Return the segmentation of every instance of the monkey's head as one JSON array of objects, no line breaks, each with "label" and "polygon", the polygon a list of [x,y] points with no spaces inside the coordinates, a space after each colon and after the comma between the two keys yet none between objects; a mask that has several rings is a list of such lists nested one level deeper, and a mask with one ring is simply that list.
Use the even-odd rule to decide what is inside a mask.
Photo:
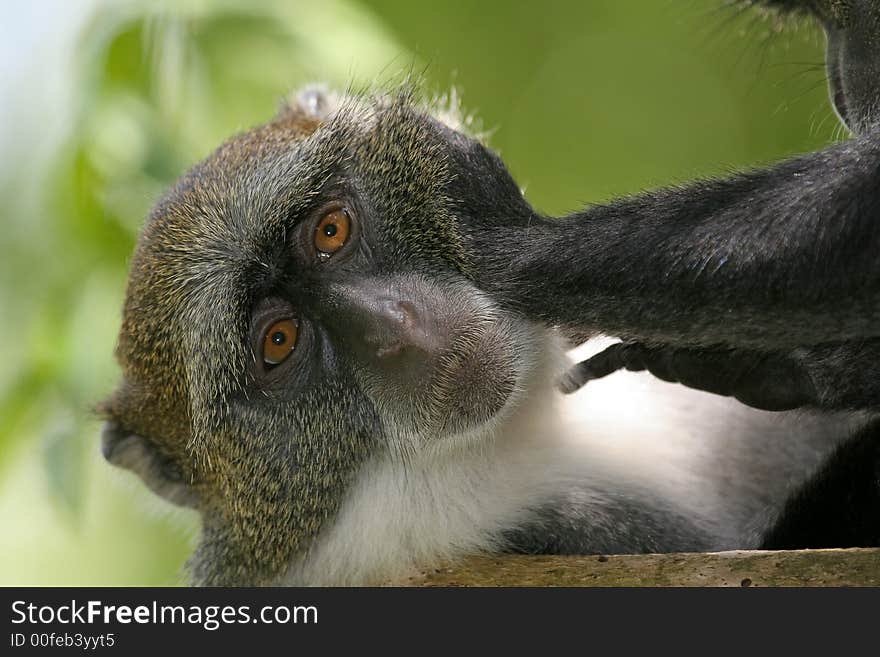
[{"label": "monkey's head", "polygon": [[526,221],[531,211],[498,158],[483,146],[416,107],[407,96],[343,100],[314,89],[303,92],[270,123],[232,139],[185,175],[156,206],[143,229],[131,266],[117,355],[125,376],[102,408],[107,417],[102,446],[107,460],[137,472],[154,491],[173,502],[198,508],[204,521],[201,543],[190,564],[196,583],[245,584],[272,582],[305,554],[336,511],[359,468],[375,457],[404,459],[421,450],[454,450],[484,438],[516,405],[530,377],[539,341],[534,327],[488,298],[472,281],[474,236],[499,222]]}]

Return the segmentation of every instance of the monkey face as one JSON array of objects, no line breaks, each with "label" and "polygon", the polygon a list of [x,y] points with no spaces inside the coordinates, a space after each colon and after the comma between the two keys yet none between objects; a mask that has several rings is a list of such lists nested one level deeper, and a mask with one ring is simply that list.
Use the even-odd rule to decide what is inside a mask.
[{"label": "monkey face", "polygon": [[[485,232],[492,221],[491,208],[524,217],[530,212],[498,159],[477,143],[415,108],[407,98],[343,102],[310,89],[273,122],[231,140],[183,177],[157,206],[144,228],[133,260],[117,353],[125,374],[120,388],[103,406],[108,419],[103,445],[108,460],[136,471],[160,496],[198,508],[203,518],[203,540],[191,565],[195,581],[210,584],[267,583],[296,560],[333,516],[358,469],[375,457],[404,459],[421,450],[444,450],[482,439],[512,411],[532,376],[542,330],[487,298],[473,282],[475,233]],[[493,205],[478,192],[498,176],[515,197]],[[456,180],[455,167],[465,160],[486,168],[482,180]]]}]

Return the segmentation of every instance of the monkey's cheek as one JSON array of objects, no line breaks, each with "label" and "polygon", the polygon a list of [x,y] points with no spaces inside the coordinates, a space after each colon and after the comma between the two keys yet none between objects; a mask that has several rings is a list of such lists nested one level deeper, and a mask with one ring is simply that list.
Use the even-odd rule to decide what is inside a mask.
[{"label": "monkey's cheek", "polygon": [[514,366],[505,353],[496,350],[459,358],[454,366],[441,372],[434,384],[435,397],[439,400],[437,416],[434,420],[435,434],[440,437],[457,435],[478,430],[496,417],[508,403],[516,388],[518,376]]}]

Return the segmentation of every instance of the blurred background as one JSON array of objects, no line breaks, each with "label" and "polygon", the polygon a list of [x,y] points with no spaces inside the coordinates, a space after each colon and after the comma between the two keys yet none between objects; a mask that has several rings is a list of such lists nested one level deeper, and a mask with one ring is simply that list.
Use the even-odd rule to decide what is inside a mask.
[{"label": "blurred background", "polygon": [[105,0],[0,1],[0,346],[0,584],[165,585],[181,583],[181,568],[197,534],[196,517],[159,502],[132,476],[108,467],[99,456],[99,427],[90,410],[113,386],[118,374],[113,358],[129,255],[146,212],[169,183],[228,136],[270,118],[283,95],[305,83],[322,80],[334,86],[397,81],[409,70],[423,74],[428,95],[457,88],[465,109],[475,114],[535,207],[556,213],[642,189],[762,164],[843,138],[826,98],[821,33],[807,22],[781,34],[775,21],[725,5],[724,0],[581,0],[569,2],[512,3],[502,0],[430,3],[395,0],[116,2]]}]

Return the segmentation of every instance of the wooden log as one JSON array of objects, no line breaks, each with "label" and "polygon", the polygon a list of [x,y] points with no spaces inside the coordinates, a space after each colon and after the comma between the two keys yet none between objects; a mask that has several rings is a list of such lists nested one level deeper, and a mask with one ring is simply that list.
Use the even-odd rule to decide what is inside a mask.
[{"label": "wooden log", "polygon": [[511,587],[534,586],[712,586],[716,587],[777,586],[880,586],[880,549],[777,551],[736,551],[716,553],[696,553],[590,556],[521,556],[473,557],[414,576],[406,584],[415,586],[504,586]]}]

